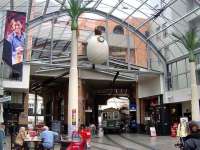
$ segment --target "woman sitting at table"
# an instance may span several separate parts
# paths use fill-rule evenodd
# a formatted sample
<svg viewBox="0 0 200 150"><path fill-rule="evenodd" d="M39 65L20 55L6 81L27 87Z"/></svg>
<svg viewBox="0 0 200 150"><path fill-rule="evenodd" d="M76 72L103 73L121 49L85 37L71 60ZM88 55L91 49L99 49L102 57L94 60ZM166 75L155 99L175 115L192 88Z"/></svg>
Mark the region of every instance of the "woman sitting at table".
<svg viewBox="0 0 200 150"><path fill-rule="evenodd" d="M27 135L26 132L25 127L21 127L19 130L19 132L16 137L15 142L16 146L16 150L23 150L24 148L24 139L25 139Z"/></svg>

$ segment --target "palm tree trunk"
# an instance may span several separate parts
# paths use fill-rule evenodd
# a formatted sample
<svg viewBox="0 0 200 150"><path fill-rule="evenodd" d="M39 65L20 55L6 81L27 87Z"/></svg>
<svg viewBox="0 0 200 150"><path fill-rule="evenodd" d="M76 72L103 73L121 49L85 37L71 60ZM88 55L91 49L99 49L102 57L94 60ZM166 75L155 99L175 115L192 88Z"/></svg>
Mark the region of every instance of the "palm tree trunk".
<svg viewBox="0 0 200 150"><path fill-rule="evenodd" d="M77 60L77 32L76 30L72 30L72 40L71 57L71 61L70 70L69 81L68 98L68 135L70 136L72 132L72 131L76 130L77 132L78 128L78 77Z"/></svg>
<svg viewBox="0 0 200 150"><path fill-rule="evenodd" d="M195 69L196 71L195 62L191 61L193 62L190 62L190 67L191 65L190 69L191 77L191 88L192 98L191 102L192 108L192 120L195 121L200 121L200 114L199 105L198 90L196 80L196 74Z"/></svg>

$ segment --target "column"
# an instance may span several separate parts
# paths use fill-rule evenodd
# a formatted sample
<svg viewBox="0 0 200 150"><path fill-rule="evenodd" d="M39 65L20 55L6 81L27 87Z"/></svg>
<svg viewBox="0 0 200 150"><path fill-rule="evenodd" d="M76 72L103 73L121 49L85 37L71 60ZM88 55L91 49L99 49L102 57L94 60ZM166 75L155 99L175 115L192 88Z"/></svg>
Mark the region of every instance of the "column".
<svg viewBox="0 0 200 150"><path fill-rule="evenodd" d="M29 97L29 93L24 93L24 111L20 113L19 118L19 125L26 125L24 126L28 125L28 105Z"/></svg>
<svg viewBox="0 0 200 150"><path fill-rule="evenodd" d="M78 111L79 109L78 116L79 122L78 126L82 125L80 124L85 124L85 106L86 92L85 84L83 80L79 79L79 87L78 85L79 89L79 96L78 101L79 99L79 104L78 108L79 106Z"/></svg>

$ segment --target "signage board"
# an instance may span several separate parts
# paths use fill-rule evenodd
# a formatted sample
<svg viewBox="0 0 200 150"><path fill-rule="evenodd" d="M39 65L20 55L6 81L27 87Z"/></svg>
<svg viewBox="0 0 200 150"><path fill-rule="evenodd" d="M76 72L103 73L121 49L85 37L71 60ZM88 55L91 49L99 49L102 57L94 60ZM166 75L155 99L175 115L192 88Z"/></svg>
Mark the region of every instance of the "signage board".
<svg viewBox="0 0 200 150"><path fill-rule="evenodd" d="M72 109L72 125L76 125L76 109Z"/></svg>
<svg viewBox="0 0 200 150"><path fill-rule="evenodd" d="M7 102L7 101L11 101L11 96L4 96L0 98L0 103Z"/></svg>

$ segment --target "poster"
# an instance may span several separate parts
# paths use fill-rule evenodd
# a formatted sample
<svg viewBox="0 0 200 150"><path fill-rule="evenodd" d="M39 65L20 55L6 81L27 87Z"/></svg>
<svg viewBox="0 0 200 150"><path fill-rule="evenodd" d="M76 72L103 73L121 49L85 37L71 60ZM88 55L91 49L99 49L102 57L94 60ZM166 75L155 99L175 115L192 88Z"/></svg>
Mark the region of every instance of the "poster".
<svg viewBox="0 0 200 150"><path fill-rule="evenodd" d="M72 125L76 125L76 109L72 109Z"/></svg>
<svg viewBox="0 0 200 150"><path fill-rule="evenodd" d="M26 13L22 12L11 11L7 11L4 36L3 54L2 58L7 67L11 68L10 69L9 78L12 79L21 80L22 78L22 70L23 64L22 66L23 59L23 55L25 47L25 37L26 17Z"/></svg>
<svg viewBox="0 0 200 150"><path fill-rule="evenodd" d="M153 137L158 136L156 135L156 131L155 127L150 127L150 136Z"/></svg>

